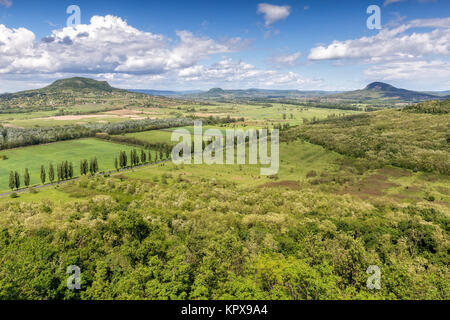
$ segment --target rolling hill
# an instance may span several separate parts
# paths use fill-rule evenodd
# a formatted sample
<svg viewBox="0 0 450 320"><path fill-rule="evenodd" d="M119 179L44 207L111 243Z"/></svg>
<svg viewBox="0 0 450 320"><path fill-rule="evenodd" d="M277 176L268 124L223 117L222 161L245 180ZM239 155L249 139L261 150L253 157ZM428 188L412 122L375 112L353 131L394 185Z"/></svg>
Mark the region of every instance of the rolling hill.
<svg viewBox="0 0 450 320"><path fill-rule="evenodd" d="M365 88L361 90L349 91L345 92L313 90L309 91L293 90L273 90L257 89L235 90L225 90L221 88L214 88L208 91L192 94L184 95L185 98L210 100L220 101L235 100L245 100L250 101L265 100L269 101L284 100L292 100L305 99L331 102L346 103L362 103L381 104L404 103L419 102L431 100L441 100L450 98L450 96L443 93L432 93L420 92L397 88L386 83L380 82L375 82L370 84Z"/></svg>
<svg viewBox="0 0 450 320"><path fill-rule="evenodd" d="M87 78L76 77L74 78L62 79L54 82L50 85L40 89L30 90L13 93L8 93L0 95L0 99L7 99L5 100L24 97L31 97L39 95L45 95L64 94L77 95L90 94L99 95L109 93L126 93L126 90L118 89L112 87L105 81L98 81Z"/></svg>
<svg viewBox="0 0 450 320"><path fill-rule="evenodd" d="M365 88L361 90L351 91L330 96L328 97L347 101L374 102L417 102L430 100L445 99L450 98L450 96L441 96L420 92L397 88L391 85L381 82L375 82L370 84Z"/></svg>
<svg viewBox="0 0 450 320"><path fill-rule="evenodd" d="M116 108L121 104L124 106L133 103L137 103L143 106L167 106L176 105L183 102L174 98L150 94L142 92L133 92L128 90L115 88L105 81L98 81L93 79L78 77L64 79L58 80L43 88L12 93L8 93L0 95L0 113L9 113L20 112L18 113L30 112L39 110L44 111L54 110L60 108L69 109L77 105L83 105L93 103L97 106L99 110L111 107L111 100L116 104Z"/></svg>

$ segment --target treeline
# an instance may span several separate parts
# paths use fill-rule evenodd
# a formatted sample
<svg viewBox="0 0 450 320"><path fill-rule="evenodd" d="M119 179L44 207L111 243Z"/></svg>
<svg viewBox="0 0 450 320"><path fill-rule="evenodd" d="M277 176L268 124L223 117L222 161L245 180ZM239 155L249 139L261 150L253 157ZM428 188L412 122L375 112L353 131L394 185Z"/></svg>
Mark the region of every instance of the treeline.
<svg viewBox="0 0 450 320"><path fill-rule="evenodd" d="M0 150L32 145L90 137L94 137L96 133L105 132L109 134L116 134L138 132L142 131L192 125L194 120L183 118L181 119L160 119L156 120L152 119L133 120L116 123L101 124L99 123L91 123L83 125L73 125L50 127L18 128L4 127L0 126Z"/></svg>
<svg viewBox="0 0 450 320"><path fill-rule="evenodd" d="M288 101L285 100L281 103L306 107L316 108L333 109L344 110L357 111L361 111L361 107L354 106L347 104L326 103L310 102L306 102L287 100Z"/></svg>
<svg viewBox="0 0 450 320"><path fill-rule="evenodd" d="M163 129L193 125L194 118L174 118L170 119L149 119L133 120L116 123L109 123L105 124L97 123L90 123L83 125L73 125L50 127L18 128L4 127L0 125L0 150L32 145L90 137L94 137L97 133L105 133L109 135L114 135L152 130ZM229 117L225 118L219 118L210 117L206 118L195 118L202 120L205 125L212 125L236 122L237 120Z"/></svg>
<svg viewBox="0 0 450 320"><path fill-rule="evenodd" d="M41 111L53 111L57 109L57 108L53 106L37 107L11 107L7 105L3 105L5 106L0 106L0 114L8 114L27 113Z"/></svg>
<svg viewBox="0 0 450 320"><path fill-rule="evenodd" d="M141 140L137 138L133 137L118 135L111 135L104 133L100 133L95 136L98 138L114 142L122 144L127 144L135 146L139 146L144 148L147 149L152 149L157 150L171 148L170 144L157 142L152 142Z"/></svg>
<svg viewBox="0 0 450 320"><path fill-rule="evenodd" d="M252 99L253 102L247 101L248 104L261 104L266 102L267 106L271 103L276 103L292 105L306 107L320 108L331 109L348 110L357 111L361 111L361 108L350 104L326 103L321 102L305 101L293 99Z"/></svg>

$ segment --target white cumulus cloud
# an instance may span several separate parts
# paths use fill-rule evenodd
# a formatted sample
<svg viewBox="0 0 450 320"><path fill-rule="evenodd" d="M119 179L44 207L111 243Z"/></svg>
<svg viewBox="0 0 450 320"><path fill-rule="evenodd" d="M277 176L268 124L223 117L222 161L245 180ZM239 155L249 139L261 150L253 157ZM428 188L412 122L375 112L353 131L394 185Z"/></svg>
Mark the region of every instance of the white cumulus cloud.
<svg viewBox="0 0 450 320"><path fill-rule="evenodd" d="M103 17L95 15L88 24L54 30L51 35L37 42L33 32L24 28L10 29L0 24L0 73L68 72L91 73L108 73L113 72L155 74L194 65L201 59L215 54L233 52L243 43L239 37L220 42L204 37L197 37L188 31L177 31L178 40L173 46L168 39L161 35L146 32L136 29L120 18L108 15Z"/></svg>
<svg viewBox="0 0 450 320"><path fill-rule="evenodd" d="M266 27L271 25L277 21L286 19L290 14L291 12L291 7L286 5L286 6L271 5L271 4L264 3L260 3L258 6L258 13L262 14L264 15L265 23Z"/></svg>

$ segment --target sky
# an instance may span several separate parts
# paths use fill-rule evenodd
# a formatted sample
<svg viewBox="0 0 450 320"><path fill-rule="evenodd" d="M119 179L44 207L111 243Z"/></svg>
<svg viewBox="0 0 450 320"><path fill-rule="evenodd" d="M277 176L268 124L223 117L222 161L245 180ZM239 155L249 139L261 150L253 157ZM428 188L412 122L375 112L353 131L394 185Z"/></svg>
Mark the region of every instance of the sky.
<svg viewBox="0 0 450 320"><path fill-rule="evenodd" d="M242 0L142 1L88 0L55 1L0 0L0 92L11 92L42 87L57 79L80 76L107 81L114 86L127 89L186 90L207 90L211 88L236 89L258 88L267 89L326 90L338 91L359 89L374 81L383 81L402 88L433 91L450 90L450 0L308 0L264 1ZM368 6L377 5L380 10L380 29L369 29L367 22L375 12L367 13ZM73 18L74 11L66 12L70 5L76 5L80 10L80 21Z"/></svg>

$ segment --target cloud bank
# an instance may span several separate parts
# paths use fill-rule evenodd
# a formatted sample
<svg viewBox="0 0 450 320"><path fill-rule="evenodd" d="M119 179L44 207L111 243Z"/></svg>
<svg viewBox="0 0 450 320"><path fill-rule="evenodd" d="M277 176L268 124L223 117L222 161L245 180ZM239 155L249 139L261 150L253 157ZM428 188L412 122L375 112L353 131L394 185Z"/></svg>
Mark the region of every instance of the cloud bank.
<svg viewBox="0 0 450 320"><path fill-rule="evenodd" d="M248 42L240 38L229 38L218 41L207 37L200 37L187 30L176 31L177 39L173 40L162 35L138 30L119 17L108 15L91 17L90 23L55 30L48 36L38 40L33 32L25 28L10 28L0 24L0 73L3 83L10 84L21 79L34 80L30 83L77 75L105 79L118 86L146 88L152 87L177 88L204 88L228 83L234 87L284 85L297 88L302 85L313 85L319 82L304 78L295 73L283 73L278 71L259 69L242 61L236 62L225 56L246 48ZM286 64L293 63L299 57L295 54L284 58ZM201 64L204 60L212 60L209 66Z"/></svg>

